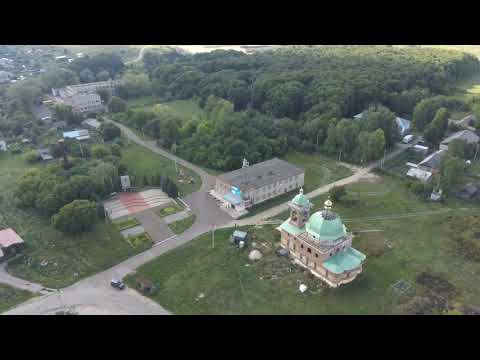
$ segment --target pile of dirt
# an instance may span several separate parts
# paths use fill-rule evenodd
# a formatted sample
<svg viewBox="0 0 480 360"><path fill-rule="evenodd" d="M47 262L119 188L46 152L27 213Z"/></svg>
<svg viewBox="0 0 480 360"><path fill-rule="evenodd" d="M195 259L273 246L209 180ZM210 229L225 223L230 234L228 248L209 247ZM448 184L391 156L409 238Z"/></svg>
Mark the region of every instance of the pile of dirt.
<svg viewBox="0 0 480 360"><path fill-rule="evenodd" d="M464 258L465 260L475 262L480 262L480 247L475 241L461 237L456 237L453 239L454 243L454 249L456 254Z"/></svg>
<svg viewBox="0 0 480 360"><path fill-rule="evenodd" d="M425 296L416 296L406 303L399 307L400 313L408 315L437 315L443 313L449 309L448 302L446 298L434 293L431 293Z"/></svg>
<svg viewBox="0 0 480 360"><path fill-rule="evenodd" d="M443 274L435 273L431 273L425 271L418 275L416 281L421 285L436 295L439 295L443 297L450 297L454 296L457 292L455 286L448 281Z"/></svg>

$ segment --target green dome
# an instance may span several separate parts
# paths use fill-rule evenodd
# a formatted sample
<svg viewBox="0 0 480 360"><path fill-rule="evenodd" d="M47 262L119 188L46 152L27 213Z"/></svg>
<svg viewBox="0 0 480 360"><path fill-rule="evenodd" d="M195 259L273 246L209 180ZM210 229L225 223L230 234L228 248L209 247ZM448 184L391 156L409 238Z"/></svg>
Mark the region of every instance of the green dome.
<svg viewBox="0 0 480 360"><path fill-rule="evenodd" d="M338 217L335 213L331 212L321 211L322 212L317 212L312 215L306 224L306 231L317 240L322 241L334 242L338 239L343 237L347 234L346 229L340 217Z"/></svg>
<svg viewBox="0 0 480 360"><path fill-rule="evenodd" d="M292 203L298 206L304 207L308 207L310 206L310 202L308 198L303 193L303 189L304 188L300 189L300 193L295 196L292 201Z"/></svg>

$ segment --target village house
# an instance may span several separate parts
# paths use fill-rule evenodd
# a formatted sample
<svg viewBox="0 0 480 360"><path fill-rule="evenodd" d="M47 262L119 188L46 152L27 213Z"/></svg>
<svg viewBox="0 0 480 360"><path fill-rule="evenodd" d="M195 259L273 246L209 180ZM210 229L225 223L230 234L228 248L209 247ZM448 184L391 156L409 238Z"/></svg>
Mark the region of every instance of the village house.
<svg viewBox="0 0 480 360"><path fill-rule="evenodd" d="M402 137L409 133L411 128L411 121L408 120L403 118L397 117L395 117L395 122L396 122L399 134ZM363 118L364 112L362 112L352 117L356 120L360 120Z"/></svg>
<svg viewBox="0 0 480 360"><path fill-rule="evenodd" d="M37 150L38 155L42 161L46 161L53 160L53 156L51 154L49 149L47 148L43 148L45 149L41 149Z"/></svg>
<svg viewBox="0 0 480 360"><path fill-rule="evenodd" d="M244 158L243 168L218 176L216 179L215 189L210 193L222 202L225 207L233 209L240 214L244 213L247 208L303 186L304 180L305 170L278 158L275 158L250 166Z"/></svg>
<svg viewBox="0 0 480 360"><path fill-rule="evenodd" d="M117 88L120 83L118 80L109 80L98 82L72 85L59 89L52 89L53 100L57 103L65 104L71 106L75 112L80 113L97 112L105 110L105 105L102 103L100 95L96 92L103 89L108 90L111 94L115 93Z"/></svg>
<svg viewBox="0 0 480 360"><path fill-rule="evenodd" d="M471 114L470 114L459 120L455 120L451 119L449 121L450 124L453 124L461 128L473 131L476 129L474 127L477 119L476 119L475 115Z"/></svg>
<svg viewBox="0 0 480 360"><path fill-rule="evenodd" d="M454 140L460 140L464 141L468 144L475 144L479 143L480 139L480 137L470 130L462 130L451 135L442 141L439 147L441 151L442 150L448 150L448 144Z"/></svg>
<svg viewBox="0 0 480 360"><path fill-rule="evenodd" d="M0 151L7 151L7 144L4 140L0 140Z"/></svg>
<svg viewBox="0 0 480 360"><path fill-rule="evenodd" d="M66 139L75 139L79 141L86 140L90 139L89 131L85 129L81 129L83 130L77 130L65 132L63 132L63 138Z"/></svg>
<svg viewBox="0 0 480 360"><path fill-rule="evenodd" d="M89 128L93 130L97 130L99 129L101 125L99 121L93 118L89 118L85 120L82 123L83 126Z"/></svg>
<svg viewBox="0 0 480 360"><path fill-rule="evenodd" d="M352 247L352 234L348 232L339 215L332 211L332 201L326 200L324 209L309 216L312 205L301 189L299 194L294 197L288 205L290 209L290 217L277 228L281 235L281 246L288 251L290 256L296 263L305 268L332 287L336 287L353 281L362 271L362 266L366 258L364 254Z"/></svg>
<svg viewBox="0 0 480 360"><path fill-rule="evenodd" d="M20 251L23 243L24 243L23 239L11 228L0 230L0 261L4 260L9 257L14 255Z"/></svg>

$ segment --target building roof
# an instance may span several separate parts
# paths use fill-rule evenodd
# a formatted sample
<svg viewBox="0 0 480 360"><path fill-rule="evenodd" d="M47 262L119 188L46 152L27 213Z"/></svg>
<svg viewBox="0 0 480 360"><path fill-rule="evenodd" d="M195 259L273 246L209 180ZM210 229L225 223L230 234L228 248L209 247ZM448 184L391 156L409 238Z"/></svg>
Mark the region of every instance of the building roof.
<svg viewBox="0 0 480 360"><path fill-rule="evenodd" d="M407 176L411 177L416 178L422 181L428 181L432 177L432 173L428 171L423 170L418 168L411 167L406 174Z"/></svg>
<svg viewBox="0 0 480 360"><path fill-rule="evenodd" d="M279 230L283 230L290 234L295 235L295 236L301 234L305 232L305 227L301 228L299 228L290 224L290 218L289 218L281 224L278 228Z"/></svg>
<svg viewBox="0 0 480 360"><path fill-rule="evenodd" d="M83 121L83 124L91 127L96 129L100 128L101 125L99 121L95 119L91 118L90 118Z"/></svg>
<svg viewBox="0 0 480 360"><path fill-rule="evenodd" d="M323 261L323 266L329 271L336 274L340 274L346 271L349 271L359 267L366 257L363 253L351 247L339 252L324 262Z"/></svg>
<svg viewBox="0 0 480 360"><path fill-rule="evenodd" d="M298 194L292 199L292 203L298 206L307 208L310 207L310 202L307 196L305 196L303 192L303 188L301 188L299 194Z"/></svg>
<svg viewBox="0 0 480 360"><path fill-rule="evenodd" d="M442 141L442 144L447 144L456 139L459 139L464 141L468 143L478 143L480 139L480 137L478 136L473 132L469 130L462 130L451 135Z"/></svg>
<svg viewBox="0 0 480 360"><path fill-rule="evenodd" d="M22 243L24 242L22 238L12 229L11 228L7 228L7 229L0 230L0 248L6 248L14 244Z"/></svg>
<svg viewBox="0 0 480 360"><path fill-rule="evenodd" d="M0 258L4 256L4 254L2 250L0 248Z"/></svg>
<svg viewBox="0 0 480 360"><path fill-rule="evenodd" d="M342 238L347 235L346 228L343 223L341 219L338 215L334 213L329 210L324 210L313 213L306 224L306 231L316 240L323 242L334 242L337 240Z"/></svg>
<svg viewBox="0 0 480 360"><path fill-rule="evenodd" d="M440 168L441 161L443 157L447 154L447 150L440 150L435 152L428 156L417 165L422 166L437 170Z"/></svg>
<svg viewBox="0 0 480 360"><path fill-rule="evenodd" d="M233 234L233 237L236 238L244 239L246 238L248 234L245 232L237 230L235 230Z"/></svg>
<svg viewBox="0 0 480 360"><path fill-rule="evenodd" d="M90 137L88 130L74 130L76 131L63 132L63 137L66 138L71 138L79 140L89 139Z"/></svg>
<svg viewBox="0 0 480 360"><path fill-rule="evenodd" d="M234 205L237 205L243 202L243 200L241 197L241 196L230 193L226 193L223 195L223 199Z"/></svg>
<svg viewBox="0 0 480 360"><path fill-rule="evenodd" d="M41 158L41 159L45 161L48 160L52 160L53 158L54 157L50 154L50 150L47 148L43 149L41 149L37 150L37 152Z"/></svg>
<svg viewBox="0 0 480 360"><path fill-rule="evenodd" d="M395 120L397 124L397 125L402 131L406 131L410 129L411 123L410 121L399 117L396 117Z"/></svg>
<svg viewBox="0 0 480 360"><path fill-rule="evenodd" d="M269 160L249 166L218 176L218 178L229 185L242 188L242 189L249 188L257 189L265 185L273 183L279 180L304 173L304 169L298 167L278 158L274 158Z"/></svg>

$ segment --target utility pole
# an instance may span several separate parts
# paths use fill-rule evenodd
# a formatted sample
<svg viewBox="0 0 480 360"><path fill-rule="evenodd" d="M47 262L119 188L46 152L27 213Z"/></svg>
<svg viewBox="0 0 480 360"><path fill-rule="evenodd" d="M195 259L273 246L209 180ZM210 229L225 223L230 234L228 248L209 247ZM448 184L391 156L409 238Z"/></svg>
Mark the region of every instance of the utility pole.
<svg viewBox="0 0 480 360"><path fill-rule="evenodd" d="M215 240L214 235L215 229L215 225L212 225L212 250L215 246Z"/></svg>
<svg viewBox="0 0 480 360"><path fill-rule="evenodd" d="M479 145L477 142L476 149L474 157L474 161L476 161L477 154L478 154Z"/></svg>
<svg viewBox="0 0 480 360"><path fill-rule="evenodd" d="M84 154L82 145L80 141L79 142L80 148L82 156L82 158L84 158Z"/></svg>
<svg viewBox="0 0 480 360"><path fill-rule="evenodd" d="M384 150L384 156L381 163L381 168L383 169L384 164L386 157L386 147Z"/></svg>

